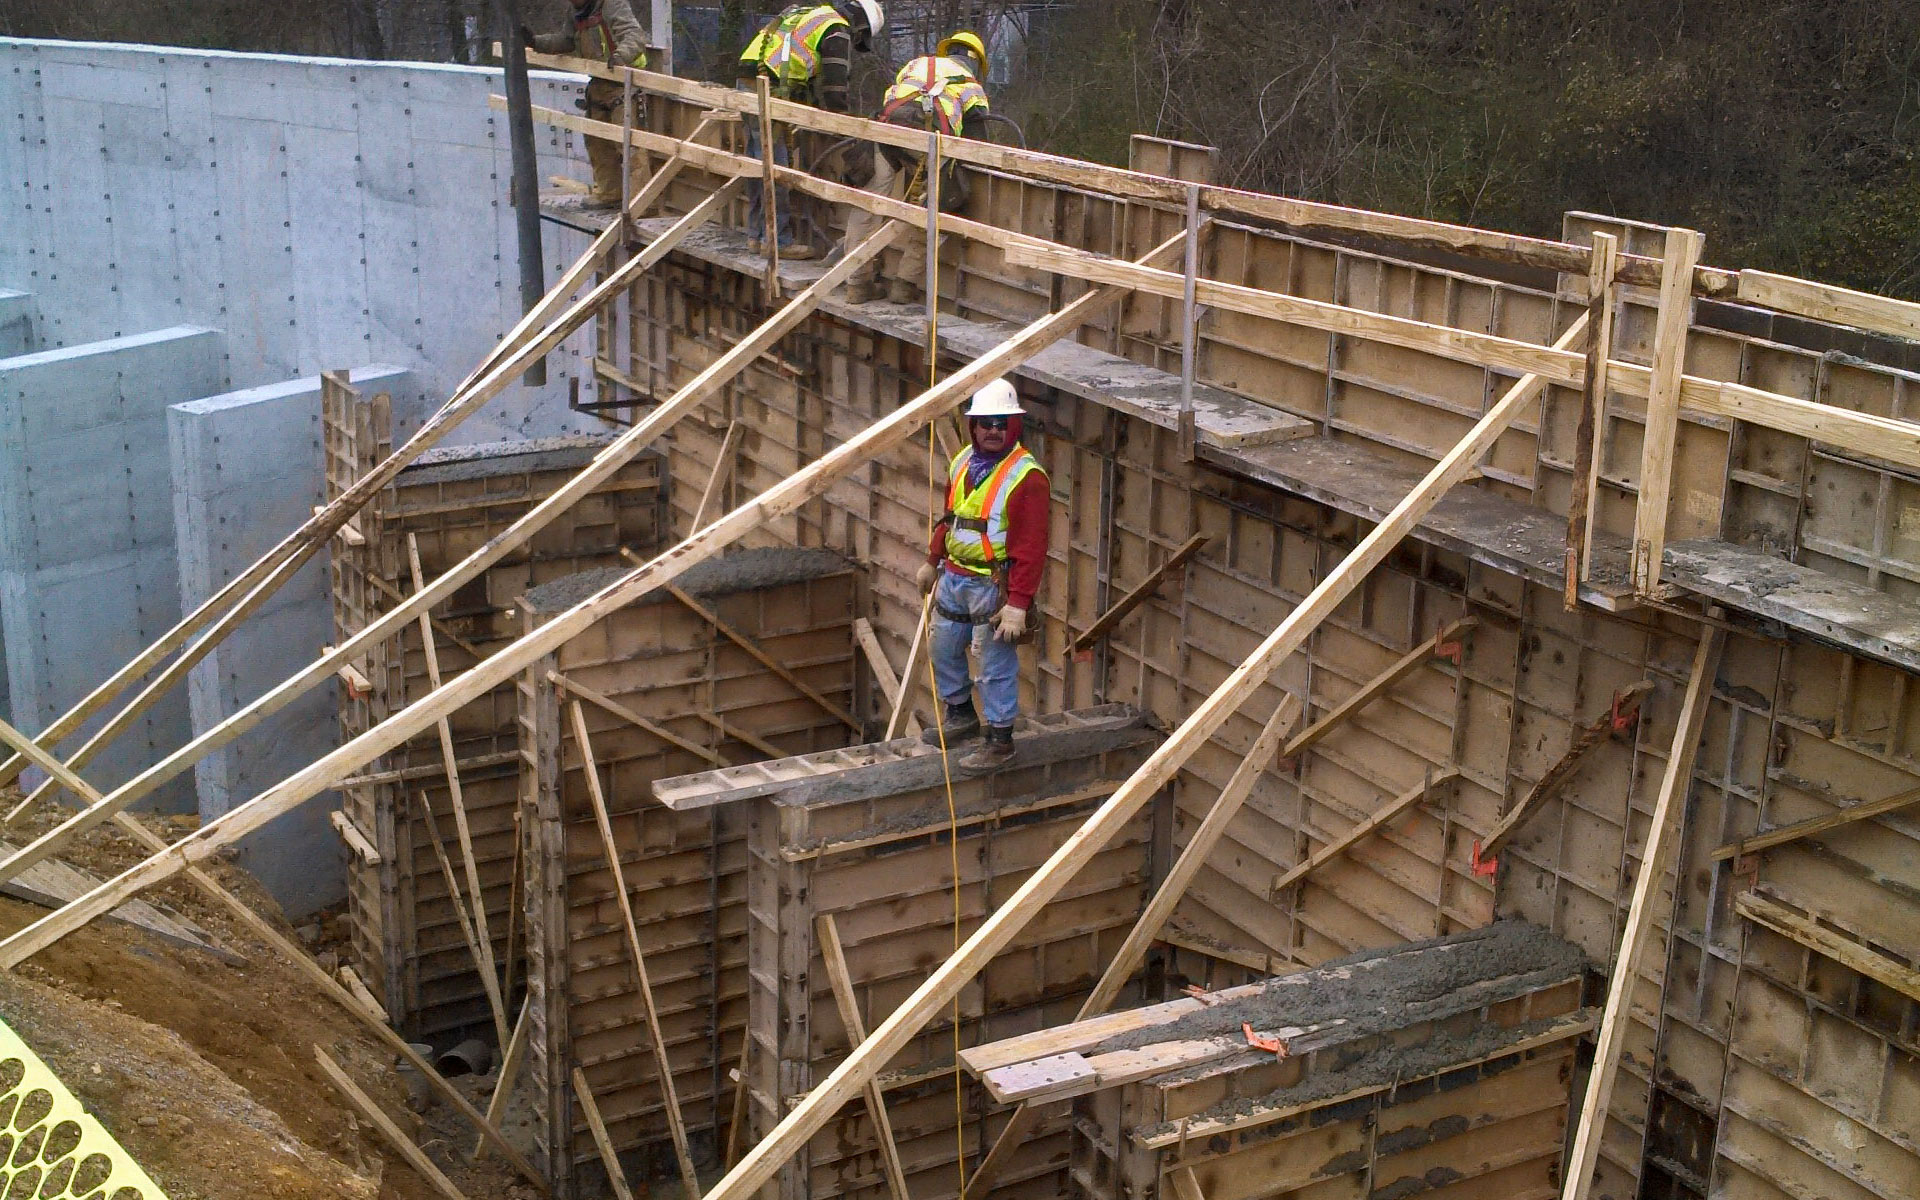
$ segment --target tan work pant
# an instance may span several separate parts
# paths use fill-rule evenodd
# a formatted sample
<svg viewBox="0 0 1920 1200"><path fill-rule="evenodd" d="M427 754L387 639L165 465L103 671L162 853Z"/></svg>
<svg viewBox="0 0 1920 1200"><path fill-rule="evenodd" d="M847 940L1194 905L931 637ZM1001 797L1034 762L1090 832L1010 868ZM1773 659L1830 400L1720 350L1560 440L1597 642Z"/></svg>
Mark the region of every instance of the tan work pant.
<svg viewBox="0 0 1920 1200"><path fill-rule="evenodd" d="M906 235L897 244L899 263L889 276L924 290L926 271L924 233ZM915 166L903 171L895 169L888 157L876 147L872 150L873 174L865 189L905 201ZM842 248L844 254L878 231L886 218L855 207L849 213ZM868 262L850 279L851 283L870 283L879 277L883 255Z"/></svg>

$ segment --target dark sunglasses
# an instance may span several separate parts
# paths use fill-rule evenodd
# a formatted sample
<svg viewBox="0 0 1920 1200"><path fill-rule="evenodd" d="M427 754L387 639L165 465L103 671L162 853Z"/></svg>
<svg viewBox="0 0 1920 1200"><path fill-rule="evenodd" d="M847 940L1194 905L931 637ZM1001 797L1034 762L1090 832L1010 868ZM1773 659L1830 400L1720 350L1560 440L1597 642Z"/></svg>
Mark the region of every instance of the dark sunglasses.
<svg viewBox="0 0 1920 1200"><path fill-rule="evenodd" d="M1009 426L1010 418L1003 416L995 417L974 417L969 419L975 424L983 428L993 430L1006 430Z"/></svg>

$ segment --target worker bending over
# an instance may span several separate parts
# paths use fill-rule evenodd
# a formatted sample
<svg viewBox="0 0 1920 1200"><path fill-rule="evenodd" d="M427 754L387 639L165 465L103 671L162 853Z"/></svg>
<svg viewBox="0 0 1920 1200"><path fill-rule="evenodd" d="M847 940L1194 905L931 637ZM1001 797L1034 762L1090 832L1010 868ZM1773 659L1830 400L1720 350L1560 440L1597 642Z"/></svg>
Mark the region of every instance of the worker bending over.
<svg viewBox="0 0 1920 1200"><path fill-rule="evenodd" d="M965 413L971 444L951 460L946 512L934 529L928 559L916 576L922 592L933 589L931 652L942 711L939 730L928 730L924 740L952 745L980 734L983 722L973 703L968 650L977 645L981 662L979 689L985 717L984 742L959 761L963 771L990 771L1014 757L1013 726L1018 713L1018 643L1028 636L1030 612L1048 559L1050 492L1046 472L1021 442L1022 412L1013 384L1001 378L975 392Z"/></svg>
<svg viewBox="0 0 1920 1200"><path fill-rule="evenodd" d="M885 97L879 119L893 124L955 136L966 136L970 118L975 128L990 109L984 86L986 51L983 41L972 32L958 32L940 42L934 55L918 57L902 67ZM925 203L925 155L877 143L872 149L871 177L866 188L908 202ZM894 303L913 303L924 294L926 271L924 236L903 239L898 267L890 274L886 295ZM856 206L848 215L843 253L878 231L883 218ZM847 298L856 303L878 298L880 262L875 260L862 267L848 283ZM941 172L940 208L948 212L964 207L967 197L965 182L948 161Z"/></svg>
<svg viewBox="0 0 1920 1200"><path fill-rule="evenodd" d="M646 67L646 30L635 18L627 0L573 0L573 31L537 35L523 27L522 40L536 50L547 54L571 54L617 66ZM589 136L585 140L594 182L586 204L598 208L617 206L622 199L621 170L624 149L615 141ZM624 89L619 83L593 77L586 85L584 110L587 119L624 125L620 112Z"/></svg>
<svg viewBox="0 0 1920 1200"><path fill-rule="evenodd" d="M852 50L871 51L875 39L884 32L885 14L878 0L839 0L831 4L793 4L766 23L741 53L737 75L740 87L752 89L758 76L768 77L771 95L833 112L847 113ZM785 259L801 260L813 257L813 247L795 237L790 191L776 188L778 254ZM761 252L765 222L761 183L749 181L749 229L755 254ZM761 153L758 114L744 113L748 155L756 157ZM777 139L771 154L776 165L788 165L792 156L786 141Z"/></svg>

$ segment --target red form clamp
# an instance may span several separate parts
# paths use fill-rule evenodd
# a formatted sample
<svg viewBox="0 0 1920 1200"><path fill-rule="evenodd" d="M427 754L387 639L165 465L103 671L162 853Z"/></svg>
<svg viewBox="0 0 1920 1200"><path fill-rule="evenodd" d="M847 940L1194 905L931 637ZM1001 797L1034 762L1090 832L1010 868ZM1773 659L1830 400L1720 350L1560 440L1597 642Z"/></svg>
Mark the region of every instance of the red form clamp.
<svg viewBox="0 0 1920 1200"><path fill-rule="evenodd" d="M1449 641L1437 641L1433 650L1433 656L1438 659L1445 659L1450 661L1454 666L1458 667L1462 665L1463 641L1459 639Z"/></svg>
<svg viewBox="0 0 1920 1200"><path fill-rule="evenodd" d="M1272 1052L1279 1060L1289 1056L1289 1049L1285 1040L1256 1033L1248 1022L1243 1022L1243 1033L1249 1045L1255 1048Z"/></svg>
<svg viewBox="0 0 1920 1200"><path fill-rule="evenodd" d="M1220 1003L1219 997L1198 984L1190 984L1183 989L1183 994L1198 1001L1208 1008Z"/></svg>
<svg viewBox="0 0 1920 1200"><path fill-rule="evenodd" d="M1498 857L1493 855L1482 857L1480 840L1476 839L1472 842L1471 857L1471 868L1474 875L1482 877L1490 877L1496 874L1498 869Z"/></svg>

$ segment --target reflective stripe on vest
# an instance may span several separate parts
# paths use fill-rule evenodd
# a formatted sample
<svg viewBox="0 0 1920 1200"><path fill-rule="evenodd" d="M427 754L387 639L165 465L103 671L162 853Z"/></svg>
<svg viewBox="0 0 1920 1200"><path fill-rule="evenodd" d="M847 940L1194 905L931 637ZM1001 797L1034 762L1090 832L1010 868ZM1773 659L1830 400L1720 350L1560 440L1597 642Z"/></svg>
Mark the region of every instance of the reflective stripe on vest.
<svg viewBox="0 0 1920 1200"><path fill-rule="evenodd" d="M996 564L1007 558L1007 503L1014 490L1031 472L1044 472L1037 460L1023 445L1015 445L976 488L967 488L967 467L973 451L970 447L959 452L951 462L948 498L950 518L944 551L949 562L976 575L991 575ZM962 529L962 521L976 527Z"/></svg>
<svg viewBox="0 0 1920 1200"><path fill-rule="evenodd" d="M789 89L802 87L813 79L820 67L820 44L826 34L836 26L852 27L831 5L792 5L760 31L742 54L741 61L752 64Z"/></svg>
<svg viewBox="0 0 1920 1200"><path fill-rule="evenodd" d="M950 57L930 55L913 60L904 66L885 95L880 119L891 121L895 113L904 107L921 105L924 96L933 95L939 116L941 133L958 136L961 132L965 114L971 107L987 105L987 93L970 71Z"/></svg>
<svg viewBox="0 0 1920 1200"><path fill-rule="evenodd" d="M648 62L644 49L637 51L630 64L619 64L614 61L615 40L602 8L596 7L594 15L584 20L575 18L576 48L582 50L582 57L603 59L608 66L629 65L644 69ZM596 53L579 46L580 38L589 30L598 30L602 48Z"/></svg>

